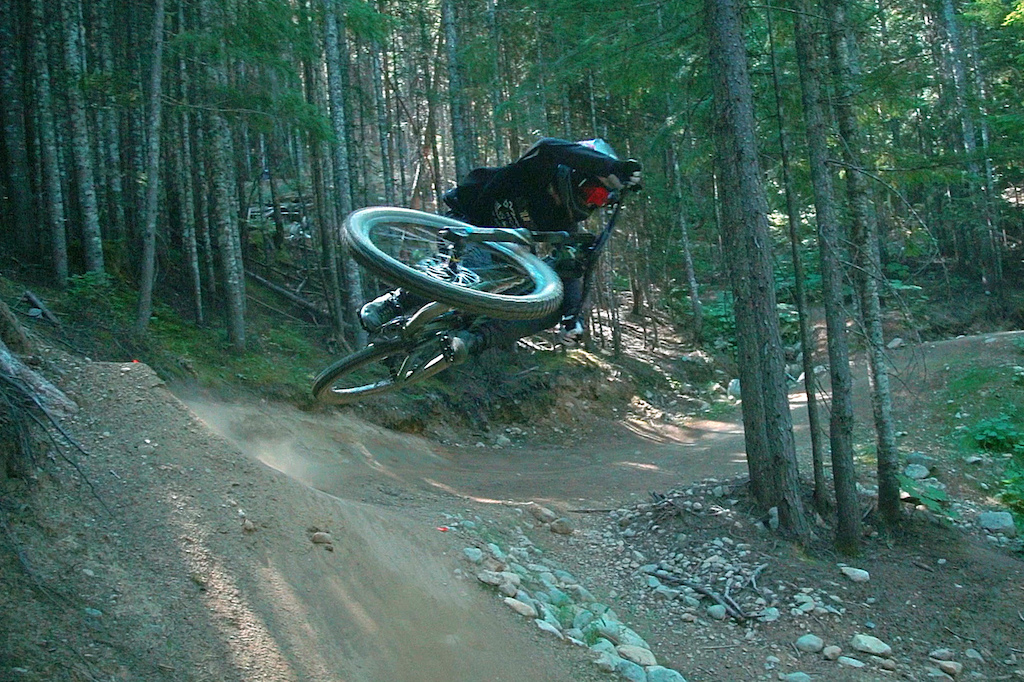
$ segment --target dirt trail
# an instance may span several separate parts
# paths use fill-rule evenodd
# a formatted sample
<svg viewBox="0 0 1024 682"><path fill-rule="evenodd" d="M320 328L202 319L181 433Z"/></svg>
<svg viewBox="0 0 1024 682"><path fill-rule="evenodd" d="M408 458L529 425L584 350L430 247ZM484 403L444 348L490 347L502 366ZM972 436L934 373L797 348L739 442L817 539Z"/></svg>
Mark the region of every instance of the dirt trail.
<svg viewBox="0 0 1024 682"><path fill-rule="evenodd" d="M584 441L564 446L513 445L508 447L446 446L374 426L344 413L307 413L285 405L253 404L227 404L186 396L187 406L214 431L236 443L243 452L311 487L343 499L373 499L380 486L456 496L475 501L516 502L542 500L571 506L583 502L605 504L628 495L639 495L709 476L731 476L746 470L742 429L735 421L698 420L685 427L626 420L593 428Z"/></svg>
<svg viewBox="0 0 1024 682"><path fill-rule="evenodd" d="M447 513L461 512L467 505L499 507L497 515L533 499L557 508L629 503L631 498L711 475L728 476L743 471L742 431L735 423L704 421L683 429L637 423L612 425L571 449L515 446L507 448L443 447L422 438L391 432L342 413L307 413L285 405L262 403L226 404L193 396L184 398L189 410L213 431L229 440L239 451L302 484L330 496L331 530L338 541L334 552L299 558L264 550L289 592L320 597L307 600L297 620L324 644L309 648L321 652L331 633L344 633L346 669L353 680L582 680L598 674L576 650L570 653L550 642L531 643L539 636L471 579L453 580L453 571L461 565L459 540L436 531ZM279 514L302 515L294 500L283 500ZM353 670L351 655L366 655Z"/></svg>
<svg viewBox="0 0 1024 682"><path fill-rule="evenodd" d="M724 478L746 471L738 412L725 421L696 421L683 428L636 418L596 424L568 446L515 444L504 448L445 445L371 425L344 412L306 412L261 400L228 404L167 388L146 365L101 363L52 357L63 364L63 388L82 408L67 425L88 454L80 459L91 488L81 484L78 473L56 461L56 475L41 478L38 508L27 505L9 517L9 535L22 554L5 556L4 575L13 576L0 591L0 633L5 633L0 661L0 675L32 682L67 678L230 681L469 682L604 680L585 650L561 644L517 616L477 582L461 553L471 539L443 529L455 515L516 527L519 507L532 499L558 509L621 507L709 476ZM694 647L701 629L657 634L664 621L652 612L649 627L661 651L693 680L721 680L714 666L736 664L755 672L775 643L723 650L709 629L705 647ZM940 348L928 378L946 362L976 354L978 346L952 342ZM799 449L806 453L806 420L799 395L792 396ZM1000 567L997 585L1019 568L971 551L963 559ZM611 561L592 577L626 581L635 569ZM60 585L63 607L38 597L39 585ZM566 552L592 552L584 539L559 541ZM316 531L330 534L330 547L312 541ZM910 575L904 585L917 585L920 575ZM697 648L708 660L692 659Z"/></svg>

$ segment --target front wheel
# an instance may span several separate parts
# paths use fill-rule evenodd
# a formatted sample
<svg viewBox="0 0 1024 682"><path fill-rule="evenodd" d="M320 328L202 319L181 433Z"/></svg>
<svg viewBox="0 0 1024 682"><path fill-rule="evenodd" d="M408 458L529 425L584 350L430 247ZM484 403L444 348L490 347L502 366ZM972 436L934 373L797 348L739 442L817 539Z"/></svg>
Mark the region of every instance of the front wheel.
<svg viewBox="0 0 1024 682"><path fill-rule="evenodd" d="M364 398L391 392L405 385L426 379L451 366L454 362L447 335L440 334L419 342L401 339L387 340L372 343L360 350L343 357L325 369L315 378L312 391L315 398L323 404L347 404L356 402Z"/></svg>
<svg viewBox="0 0 1024 682"><path fill-rule="evenodd" d="M447 242L438 235L440 229L467 225L454 219L408 209L385 207L368 207L352 213L344 223L343 234L356 261L384 280L396 284L421 297L442 302L462 311L503 319L524 320L543 318L554 312L561 305L562 285L554 271L534 255L522 252L504 244L487 242L470 244L461 262L453 265Z"/></svg>

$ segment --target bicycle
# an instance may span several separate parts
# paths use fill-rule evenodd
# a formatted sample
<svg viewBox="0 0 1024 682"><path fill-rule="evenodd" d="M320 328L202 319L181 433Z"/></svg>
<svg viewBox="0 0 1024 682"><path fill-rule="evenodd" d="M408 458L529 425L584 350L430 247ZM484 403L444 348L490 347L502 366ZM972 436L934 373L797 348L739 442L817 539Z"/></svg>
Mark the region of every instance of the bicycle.
<svg viewBox="0 0 1024 682"><path fill-rule="evenodd" d="M312 389L313 396L323 404L348 404L426 379L465 360L455 333L469 329L482 317L510 320L539 320L559 311L562 303L562 283L551 264L560 258L575 257L583 272L583 299L590 287L593 269L613 230L622 204L617 197L605 226L599 234L531 231L524 228L476 227L452 218L404 208L368 207L350 214L341 231L355 260L374 275L428 301L414 310L390 320L373 336L367 346L336 361L316 375ZM545 260L537 255L538 248L546 243L554 250Z"/></svg>

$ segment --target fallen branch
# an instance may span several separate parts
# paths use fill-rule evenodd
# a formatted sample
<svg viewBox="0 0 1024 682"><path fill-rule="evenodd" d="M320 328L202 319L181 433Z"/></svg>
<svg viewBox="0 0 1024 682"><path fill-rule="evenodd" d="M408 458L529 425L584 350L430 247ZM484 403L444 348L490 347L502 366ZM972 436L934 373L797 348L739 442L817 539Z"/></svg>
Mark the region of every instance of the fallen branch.
<svg viewBox="0 0 1024 682"><path fill-rule="evenodd" d="M47 380L27 366L9 350L6 345L0 340L0 373L4 374L23 383L40 404L49 411L55 412L63 416L68 416L77 412L78 406L59 389Z"/></svg>
<svg viewBox="0 0 1024 682"><path fill-rule="evenodd" d="M41 301L36 294L29 290L26 289L21 299L27 302L33 307L39 310L42 317L56 326L60 326L61 325L60 321Z"/></svg>
<svg viewBox="0 0 1024 682"><path fill-rule="evenodd" d="M659 575L659 579L670 584L688 587L693 590L712 599L717 603L725 608L727 613L734 619L741 623L751 618L730 598L726 599L709 588L703 586L683 579L671 577L663 577Z"/></svg>
<svg viewBox="0 0 1024 682"><path fill-rule="evenodd" d="M301 297L286 288L280 286L250 271L246 271L245 275L274 292L284 297L300 307L320 315L329 316L329 311L325 308Z"/></svg>

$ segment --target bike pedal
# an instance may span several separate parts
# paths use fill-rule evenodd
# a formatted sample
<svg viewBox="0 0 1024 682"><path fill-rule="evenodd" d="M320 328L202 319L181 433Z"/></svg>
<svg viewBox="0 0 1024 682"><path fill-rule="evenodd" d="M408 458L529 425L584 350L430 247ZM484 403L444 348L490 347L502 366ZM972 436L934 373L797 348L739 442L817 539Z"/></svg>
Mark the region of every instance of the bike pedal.
<svg viewBox="0 0 1024 682"><path fill-rule="evenodd" d="M464 339L457 336L444 336L444 349L446 361L453 365L463 364L469 358L469 347Z"/></svg>

